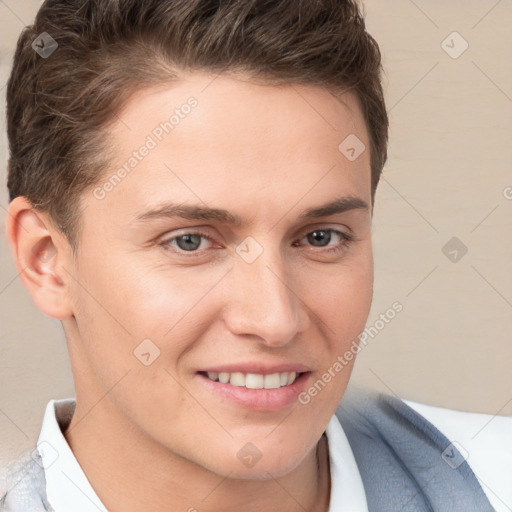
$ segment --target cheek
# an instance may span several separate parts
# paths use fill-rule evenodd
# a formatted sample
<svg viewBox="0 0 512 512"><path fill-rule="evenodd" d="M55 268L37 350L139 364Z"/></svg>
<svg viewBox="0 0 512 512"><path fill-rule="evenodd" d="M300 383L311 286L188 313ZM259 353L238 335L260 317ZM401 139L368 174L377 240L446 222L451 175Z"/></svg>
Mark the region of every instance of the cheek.
<svg viewBox="0 0 512 512"><path fill-rule="evenodd" d="M299 400L307 409L311 407L315 411L313 414L327 422L334 412L342 398L349 381L358 351L359 336L364 329L370 310L373 292L373 262L370 250L364 252L354 265L339 266L336 271L332 271L321 292L315 288L317 298L313 312L317 319L316 325L324 340L324 349L314 381Z"/></svg>
<svg viewBox="0 0 512 512"><path fill-rule="evenodd" d="M82 360L87 360L87 371L92 371L103 389L112 389L109 396L119 409L137 423L144 423L144 418L170 418L175 421L200 412L185 399L181 388L175 382L183 377L178 374L178 363L202 333L215 315L214 304L204 299L207 292L218 278L204 276L191 279L183 273L144 269L140 271L125 272L123 268L138 269L143 265L132 263L123 265L82 266L76 278L75 301L78 307L75 315L79 332Z"/></svg>
<svg viewBox="0 0 512 512"><path fill-rule="evenodd" d="M105 379L115 379L115 373L120 374L130 368L133 376L138 376L142 379L151 378L152 373L167 368L173 372L182 357L214 320L218 313L216 304L209 300L208 293L222 277L224 269L217 269L192 272L177 268L149 267L138 259L137 261L83 268L78 279L88 287L78 287L77 304L81 305L77 313L77 322L88 356L96 370ZM142 363L155 360L147 367Z"/></svg>
<svg viewBox="0 0 512 512"><path fill-rule="evenodd" d="M340 265L330 271L328 276L323 277L321 290L316 287L312 290L316 298L312 296L311 303L315 305L315 312L321 321L319 326L324 326L323 331L326 338L332 341L339 349L348 344L363 330L370 310L373 292L373 263L370 248L357 259L357 264Z"/></svg>
<svg viewBox="0 0 512 512"><path fill-rule="evenodd" d="M135 336L156 335L160 338L174 328L201 299L215 280L216 275L192 275L178 268L163 268L163 266L149 266L142 257L119 259L106 262L100 266L93 263L82 271L81 282L89 282L85 295L81 293L81 299L90 305L87 295L92 295L96 300L97 310L103 310L103 316L107 322L124 328Z"/></svg>

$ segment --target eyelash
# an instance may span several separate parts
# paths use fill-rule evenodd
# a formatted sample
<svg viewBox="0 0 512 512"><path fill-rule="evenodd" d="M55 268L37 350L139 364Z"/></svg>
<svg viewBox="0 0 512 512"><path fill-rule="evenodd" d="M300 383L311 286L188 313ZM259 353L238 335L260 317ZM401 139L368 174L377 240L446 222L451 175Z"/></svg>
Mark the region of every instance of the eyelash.
<svg viewBox="0 0 512 512"><path fill-rule="evenodd" d="M351 234L330 228L324 229L319 228L307 232L301 237L299 241L311 234L315 232L322 231L333 233L340 236L341 239L339 243L332 247L326 249L319 247L321 253L326 254L336 254L341 252L349 246L351 242L355 241L355 237ZM165 250L169 250L170 243L180 238L189 235L200 236L211 242L213 242L212 238L206 233L199 231L188 231L176 236L163 240L161 243ZM175 247L172 248L177 254L186 256L187 257L192 257L200 255L206 250L185 251Z"/></svg>

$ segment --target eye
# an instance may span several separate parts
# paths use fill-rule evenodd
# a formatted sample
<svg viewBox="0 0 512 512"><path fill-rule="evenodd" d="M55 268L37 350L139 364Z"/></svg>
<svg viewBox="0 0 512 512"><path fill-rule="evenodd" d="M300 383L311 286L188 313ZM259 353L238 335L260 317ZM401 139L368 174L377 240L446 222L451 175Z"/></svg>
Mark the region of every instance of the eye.
<svg viewBox="0 0 512 512"><path fill-rule="evenodd" d="M352 235L333 229L318 229L311 232L307 233L305 237L300 240L301 242L305 240L309 244L314 247L320 248L329 247L329 248L326 252L337 252L341 251L349 245L354 239Z"/></svg>
<svg viewBox="0 0 512 512"><path fill-rule="evenodd" d="M180 251L185 252L196 252L200 250L205 250L206 248L203 243L204 239L211 243L211 240L209 236L203 233L197 232L188 232L162 241L162 244L164 247L169 246L176 248Z"/></svg>

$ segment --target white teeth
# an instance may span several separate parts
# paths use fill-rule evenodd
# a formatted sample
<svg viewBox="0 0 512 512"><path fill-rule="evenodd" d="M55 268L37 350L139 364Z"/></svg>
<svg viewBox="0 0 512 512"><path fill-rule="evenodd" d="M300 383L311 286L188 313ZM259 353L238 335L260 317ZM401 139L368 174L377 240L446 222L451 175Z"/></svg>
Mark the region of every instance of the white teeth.
<svg viewBox="0 0 512 512"><path fill-rule="evenodd" d="M244 386L246 385L246 381L245 376L243 373L239 372L232 372L230 376L230 384L234 386Z"/></svg>
<svg viewBox="0 0 512 512"><path fill-rule="evenodd" d="M245 386L250 389L260 389L264 387L264 376L260 374L252 374L250 373L246 375L246 379Z"/></svg>
<svg viewBox="0 0 512 512"><path fill-rule="evenodd" d="M280 386L280 377L279 373L274 373L276 374L265 375L264 380L264 388L267 389L272 389L279 388Z"/></svg>
<svg viewBox="0 0 512 512"><path fill-rule="evenodd" d="M234 386L241 387L245 387L249 389L275 389L292 384L296 379L298 375L297 372L284 372L264 375L251 373L246 374L239 372L227 373L229 372L206 372L209 379L223 383L229 383Z"/></svg>

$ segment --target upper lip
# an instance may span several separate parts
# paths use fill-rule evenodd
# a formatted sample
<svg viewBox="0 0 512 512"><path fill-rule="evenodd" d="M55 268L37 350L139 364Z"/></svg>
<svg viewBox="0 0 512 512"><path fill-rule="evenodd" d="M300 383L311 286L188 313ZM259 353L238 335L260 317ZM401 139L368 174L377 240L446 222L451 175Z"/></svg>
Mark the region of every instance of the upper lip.
<svg viewBox="0 0 512 512"><path fill-rule="evenodd" d="M247 362L245 363L235 363L218 365L200 369L199 372L211 372L222 373L220 372L231 373L238 372L247 374L248 373L261 374L265 375L270 374L289 372L294 372L299 373L312 371L307 365L296 363L267 364L260 362Z"/></svg>

